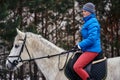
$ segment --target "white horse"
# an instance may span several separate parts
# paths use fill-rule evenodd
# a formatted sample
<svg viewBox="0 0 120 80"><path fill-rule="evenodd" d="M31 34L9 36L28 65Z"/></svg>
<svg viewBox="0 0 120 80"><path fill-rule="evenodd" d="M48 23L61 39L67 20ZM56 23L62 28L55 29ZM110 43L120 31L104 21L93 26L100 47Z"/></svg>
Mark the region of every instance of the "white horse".
<svg viewBox="0 0 120 80"><path fill-rule="evenodd" d="M22 61L23 60L27 60L36 58L45 56L50 55L52 55L60 53L64 51L63 49L56 46L55 45L44 38L42 36L27 32L27 33L22 32L18 30L17 31L18 35L15 38L15 39L12 50L11 50L10 54L7 59L6 64L7 68L10 70L16 70L16 68L21 66L23 64ZM47 80L67 80L66 76L64 75L64 71L62 70L61 72L58 68L59 60L58 62L58 58L59 57L55 56L51 58L37 59L35 61L38 67L42 72L44 75L46 79ZM115 57L117 58L111 58L107 59L107 75L106 80L120 80L120 57ZM61 55L60 66L62 67L65 63L66 58L66 54L65 53L62 57Z"/></svg>

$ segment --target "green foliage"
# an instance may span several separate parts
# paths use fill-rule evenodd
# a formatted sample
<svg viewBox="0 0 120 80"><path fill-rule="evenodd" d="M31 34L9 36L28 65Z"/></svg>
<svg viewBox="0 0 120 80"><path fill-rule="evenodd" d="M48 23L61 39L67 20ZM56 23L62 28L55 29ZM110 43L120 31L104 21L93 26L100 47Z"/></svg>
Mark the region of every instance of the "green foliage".
<svg viewBox="0 0 120 80"><path fill-rule="evenodd" d="M0 19L1 21L6 19L6 17L8 14L7 8L7 4L3 4L1 5L0 6Z"/></svg>
<svg viewBox="0 0 120 80"><path fill-rule="evenodd" d="M67 11L65 10L72 8L74 4L74 1L72 0L62 0L58 2L56 2L55 6L52 7L56 9L55 10L61 13L63 13Z"/></svg>
<svg viewBox="0 0 120 80"><path fill-rule="evenodd" d="M32 23L27 27L25 28L26 30L27 31L35 33L37 33L36 29L37 31L37 29L36 25Z"/></svg>

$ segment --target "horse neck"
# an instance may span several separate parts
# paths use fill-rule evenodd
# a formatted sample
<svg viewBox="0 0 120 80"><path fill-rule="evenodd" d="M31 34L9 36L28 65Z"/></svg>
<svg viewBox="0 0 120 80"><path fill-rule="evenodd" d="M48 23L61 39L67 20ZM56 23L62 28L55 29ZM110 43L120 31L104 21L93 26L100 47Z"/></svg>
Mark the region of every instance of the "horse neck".
<svg viewBox="0 0 120 80"><path fill-rule="evenodd" d="M59 62L58 64L58 56L56 57L49 58L43 59L35 60L36 63L39 68L42 72L46 78L48 80L66 80L66 76L65 78L64 73L63 71L59 71L58 66ZM49 55L57 54L63 52L64 50L56 46L45 39L41 37L39 38L38 38L31 40L29 40L33 42L29 42L32 44L28 46L32 46L31 49L32 49L31 51L33 54L32 53L33 57L34 58L41 57ZM65 62L66 56L64 55L65 56L61 56L60 65L63 66Z"/></svg>

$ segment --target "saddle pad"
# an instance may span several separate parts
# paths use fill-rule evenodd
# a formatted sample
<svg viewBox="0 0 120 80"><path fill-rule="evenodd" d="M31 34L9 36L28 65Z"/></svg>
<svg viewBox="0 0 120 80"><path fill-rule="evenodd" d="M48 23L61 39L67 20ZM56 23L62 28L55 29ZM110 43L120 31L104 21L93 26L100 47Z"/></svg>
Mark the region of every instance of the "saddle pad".
<svg viewBox="0 0 120 80"><path fill-rule="evenodd" d="M95 64L92 64L91 70L91 74L90 75L93 79L94 80L100 80L105 79L107 72L107 60L105 58L104 60L99 62L99 61L96 63L92 62Z"/></svg>

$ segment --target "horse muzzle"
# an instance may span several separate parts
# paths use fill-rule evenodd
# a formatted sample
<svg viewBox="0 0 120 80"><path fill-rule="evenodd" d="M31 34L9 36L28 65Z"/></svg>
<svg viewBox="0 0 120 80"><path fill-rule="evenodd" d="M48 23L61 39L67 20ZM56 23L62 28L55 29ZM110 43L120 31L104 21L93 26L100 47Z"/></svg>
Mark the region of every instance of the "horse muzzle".
<svg viewBox="0 0 120 80"><path fill-rule="evenodd" d="M6 68L9 70L14 70L17 65L18 65L18 62L19 61L15 60L12 62L8 60L6 63Z"/></svg>
<svg viewBox="0 0 120 80"><path fill-rule="evenodd" d="M12 71L14 68L10 63L6 63L6 69Z"/></svg>

